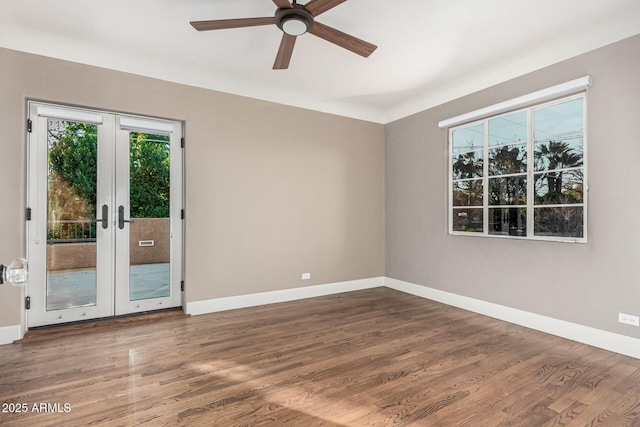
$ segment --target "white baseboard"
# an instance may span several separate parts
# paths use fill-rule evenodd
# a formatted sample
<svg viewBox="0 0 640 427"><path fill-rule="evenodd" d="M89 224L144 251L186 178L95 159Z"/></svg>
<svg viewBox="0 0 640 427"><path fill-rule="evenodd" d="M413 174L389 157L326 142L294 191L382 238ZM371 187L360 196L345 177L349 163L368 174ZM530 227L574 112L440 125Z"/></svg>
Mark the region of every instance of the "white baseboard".
<svg viewBox="0 0 640 427"><path fill-rule="evenodd" d="M470 311L547 333L553 335L640 359L640 339L605 331L512 308L427 287L414 284L391 278L385 277L383 282L386 287Z"/></svg>
<svg viewBox="0 0 640 427"><path fill-rule="evenodd" d="M0 327L0 345L10 344L17 340L22 338L20 325L12 325L8 326Z"/></svg>
<svg viewBox="0 0 640 427"><path fill-rule="evenodd" d="M384 286L384 277L371 278L298 288L235 296L192 302L186 304L186 314L193 315L197 315L229 310L303 299L340 293L380 287Z"/></svg>

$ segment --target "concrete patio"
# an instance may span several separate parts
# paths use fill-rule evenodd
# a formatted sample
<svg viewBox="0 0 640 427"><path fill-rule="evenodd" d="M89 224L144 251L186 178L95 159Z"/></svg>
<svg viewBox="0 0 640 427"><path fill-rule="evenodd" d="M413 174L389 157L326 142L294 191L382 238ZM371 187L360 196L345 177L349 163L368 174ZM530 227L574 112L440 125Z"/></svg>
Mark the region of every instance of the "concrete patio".
<svg viewBox="0 0 640 427"><path fill-rule="evenodd" d="M96 269L91 269L76 270L48 273L47 306L47 311L94 305L96 301ZM170 263L158 263L130 266L130 282L129 299L132 301L166 296L170 295Z"/></svg>

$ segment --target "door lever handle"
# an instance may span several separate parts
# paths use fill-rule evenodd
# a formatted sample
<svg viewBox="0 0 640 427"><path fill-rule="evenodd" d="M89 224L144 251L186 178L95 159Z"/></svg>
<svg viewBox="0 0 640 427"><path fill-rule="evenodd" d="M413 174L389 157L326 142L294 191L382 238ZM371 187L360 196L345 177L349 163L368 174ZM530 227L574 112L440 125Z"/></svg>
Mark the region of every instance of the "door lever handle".
<svg viewBox="0 0 640 427"><path fill-rule="evenodd" d="M101 219L95 218L97 219L92 219L91 222L94 223L101 222L102 224L101 225L103 229L107 229L108 227L108 207L106 204L102 206L102 217Z"/></svg>
<svg viewBox="0 0 640 427"><path fill-rule="evenodd" d="M118 211L119 216L118 223L119 229L123 229L125 223L132 223L135 221L130 219L128 220L124 219L124 206L119 206Z"/></svg>

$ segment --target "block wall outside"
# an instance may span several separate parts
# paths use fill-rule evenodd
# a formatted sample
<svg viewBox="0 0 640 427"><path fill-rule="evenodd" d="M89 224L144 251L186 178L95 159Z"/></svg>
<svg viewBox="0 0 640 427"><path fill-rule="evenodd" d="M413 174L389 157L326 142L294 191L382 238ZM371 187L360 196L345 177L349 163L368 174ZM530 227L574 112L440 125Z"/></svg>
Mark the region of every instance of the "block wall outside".
<svg viewBox="0 0 640 427"><path fill-rule="evenodd" d="M130 225L130 259L132 265L166 263L170 262L170 220L166 218L137 218ZM47 250L47 258L48 270L52 271L95 268L96 262L96 243L71 243L48 245ZM140 246L138 242L154 240L154 246Z"/></svg>

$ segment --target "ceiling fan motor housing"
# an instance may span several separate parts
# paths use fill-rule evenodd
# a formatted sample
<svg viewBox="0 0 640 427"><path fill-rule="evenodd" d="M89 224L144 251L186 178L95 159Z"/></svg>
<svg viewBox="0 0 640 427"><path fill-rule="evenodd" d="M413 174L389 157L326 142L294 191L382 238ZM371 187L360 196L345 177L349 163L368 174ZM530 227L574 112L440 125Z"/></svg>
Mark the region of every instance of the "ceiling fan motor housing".
<svg viewBox="0 0 640 427"><path fill-rule="evenodd" d="M298 36L305 34L313 26L314 22L313 16L305 9L303 5L293 4L291 8L278 9L275 14L275 22L278 28L289 35Z"/></svg>

